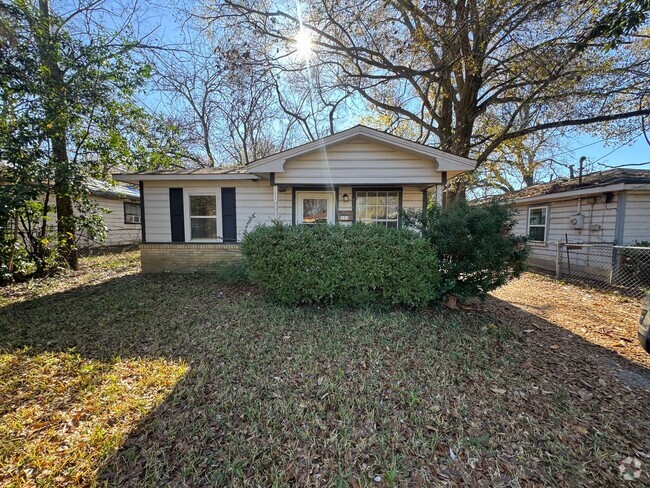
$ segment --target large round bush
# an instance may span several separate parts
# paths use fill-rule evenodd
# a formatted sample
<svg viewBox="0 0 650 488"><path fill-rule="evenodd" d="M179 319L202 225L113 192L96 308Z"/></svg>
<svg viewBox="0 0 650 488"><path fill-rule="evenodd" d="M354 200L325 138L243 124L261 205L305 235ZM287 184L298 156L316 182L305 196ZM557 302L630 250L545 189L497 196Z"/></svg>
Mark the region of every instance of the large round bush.
<svg viewBox="0 0 650 488"><path fill-rule="evenodd" d="M336 225L292 226L276 223L268 226L259 226L244 236L241 248L251 280L283 303L290 304L328 302L354 306L375 305L403 305L411 307L420 307L438 299L440 279L437 256L428 242L409 230L396 229L360 224L345 226Z"/></svg>

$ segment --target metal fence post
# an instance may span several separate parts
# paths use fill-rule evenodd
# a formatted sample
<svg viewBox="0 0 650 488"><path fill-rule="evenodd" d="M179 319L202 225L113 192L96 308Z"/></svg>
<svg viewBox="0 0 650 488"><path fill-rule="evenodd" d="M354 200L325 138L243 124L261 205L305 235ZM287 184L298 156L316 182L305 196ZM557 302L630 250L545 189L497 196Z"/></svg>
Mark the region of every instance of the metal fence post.
<svg viewBox="0 0 650 488"><path fill-rule="evenodd" d="M616 247L612 245L611 264L611 265L609 277L609 285L614 285L616 280L616 271L617 267L618 251Z"/></svg>
<svg viewBox="0 0 650 488"><path fill-rule="evenodd" d="M556 244L556 271L555 276L558 281L561 277L562 257L561 247L561 243L558 241Z"/></svg>

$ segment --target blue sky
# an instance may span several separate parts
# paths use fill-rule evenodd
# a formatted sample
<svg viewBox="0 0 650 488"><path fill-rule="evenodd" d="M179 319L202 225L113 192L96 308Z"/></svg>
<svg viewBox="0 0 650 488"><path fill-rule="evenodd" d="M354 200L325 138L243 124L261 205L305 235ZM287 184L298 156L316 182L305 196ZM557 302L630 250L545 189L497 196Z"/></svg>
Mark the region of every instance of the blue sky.
<svg viewBox="0 0 650 488"><path fill-rule="evenodd" d="M635 165L630 167L645 169L650 169L650 146L641 134L632 144L613 143L609 145L602 141L603 137L596 137L583 133L576 127L574 136L565 138L566 150L562 150L563 155L562 159L567 162L574 158L577 166L578 159L582 156L586 156L589 162L610 166L617 166ZM153 25L157 25L156 36L166 43L172 44L178 42L182 42L181 29L177 11L178 5L170 4L164 2L157 4L155 9L149 12L148 21ZM355 125L365 113L349 113L350 125ZM160 94L151 93L146 98L154 105L161 102ZM163 111L168 111L172 107L164 107ZM638 166L642 162L646 162L644 166ZM342 130L347 127L338 127Z"/></svg>
<svg viewBox="0 0 650 488"><path fill-rule="evenodd" d="M624 166L644 162L647 164L641 166L631 166L640 169L650 169L650 147L642 135L636 138L632 144L621 145L621 143L612 145L607 145L603 142L599 142L602 138L594 137L587 135L580 135L571 141L567 141L567 150L575 147L574 154L576 161L582 156L586 156L590 162L598 161L598 163L613 166Z"/></svg>

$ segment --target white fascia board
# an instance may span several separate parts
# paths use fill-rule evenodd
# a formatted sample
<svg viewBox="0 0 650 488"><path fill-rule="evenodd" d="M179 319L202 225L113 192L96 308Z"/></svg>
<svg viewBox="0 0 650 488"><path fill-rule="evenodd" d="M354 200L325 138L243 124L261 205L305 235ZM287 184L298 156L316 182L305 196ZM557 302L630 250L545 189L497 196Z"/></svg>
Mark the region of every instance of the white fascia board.
<svg viewBox="0 0 650 488"><path fill-rule="evenodd" d="M650 191L650 183L648 184L641 183L631 184L627 183L629 184L625 184L625 188L623 188L627 191Z"/></svg>
<svg viewBox="0 0 650 488"><path fill-rule="evenodd" d="M166 174L162 175L150 174L113 174L113 179L118 181L134 183L134 182L155 180L159 181L170 180L246 180L259 180L262 178L255 174Z"/></svg>

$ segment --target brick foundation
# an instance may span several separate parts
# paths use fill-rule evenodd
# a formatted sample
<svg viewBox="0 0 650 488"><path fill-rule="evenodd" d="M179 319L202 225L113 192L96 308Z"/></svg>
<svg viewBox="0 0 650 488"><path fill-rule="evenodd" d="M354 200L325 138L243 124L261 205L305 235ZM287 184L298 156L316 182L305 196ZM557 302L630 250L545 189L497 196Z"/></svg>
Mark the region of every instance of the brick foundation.
<svg viewBox="0 0 650 488"><path fill-rule="evenodd" d="M222 263L235 263L241 261L241 254L237 243L209 243L204 244L192 243L144 243L140 245L142 272L147 273L176 272L190 272L201 271L208 272L215 271L218 265Z"/></svg>

